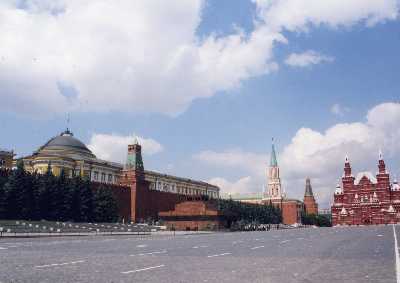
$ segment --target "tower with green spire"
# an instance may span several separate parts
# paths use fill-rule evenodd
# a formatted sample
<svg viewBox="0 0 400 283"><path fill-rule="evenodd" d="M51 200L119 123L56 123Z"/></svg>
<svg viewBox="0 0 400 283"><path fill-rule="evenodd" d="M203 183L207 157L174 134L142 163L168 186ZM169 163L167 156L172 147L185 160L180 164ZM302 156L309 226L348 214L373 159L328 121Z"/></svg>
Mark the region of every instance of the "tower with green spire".
<svg viewBox="0 0 400 283"><path fill-rule="evenodd" d="M144 170L143 159L142 160L141 146L136 138L134 144L130 145L128 145L128 151L127 160L125 165L125 169L128 170L137 170L142 171Z"/></svg>
<svg viewBox="0 0 400 283"><path fill-rule="evenodd" d="M278 167L278 164L276 154L274 142L274 140L272 140L272 146L270 160L270 167Z"/></svg>
<svg viewBox="0 0 400 283"><path fill-rule="evenodd" d="M270 158L270 162L269 166L267 170L267 187L265 192L264 193L264 200L280 200L284 198L284 194L282 191L279 168L277 160L277 156L274 141L274 139L272 139L272 145Z"/></svg>

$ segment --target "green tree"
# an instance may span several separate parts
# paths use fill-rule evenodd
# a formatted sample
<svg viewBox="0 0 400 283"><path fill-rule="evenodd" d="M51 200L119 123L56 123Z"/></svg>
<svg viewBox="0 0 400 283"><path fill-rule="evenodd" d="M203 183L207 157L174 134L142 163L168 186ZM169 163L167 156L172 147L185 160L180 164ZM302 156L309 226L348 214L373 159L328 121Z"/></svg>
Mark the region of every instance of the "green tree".
<svg viewBox="0 0 400 283"><path fill-rule="evenodd" d="M25 190L24 185L25 187L25 176L26 174L24 169L24 165L22 160L17 162L17 169L13 171L7 182L4 186L4 201L5 215L4 215L6 219L15 219L20 218L21 212L20 214L21 204L21 198L19 197L19 193Z"/></svg>
<svg viewBox="0 0 400 283"><path fill-rule="evenodd" d="M5 205L5 190L4 186L7 182L10 174L10 171L5 169L0 169L0 219L6 218L5 217L5 210L6 212Z"/></svg>
<svg viewBox="0 0 400 283"><path fill-rule="evenodd" d="M39 177L38 184L38 197L39 215L41 219L51 220L53 216L54 204L54 189L56 185L56 179L52 172L51 162L50 164L49 162L47 170L45 174Z"/></svg>
<svg viewBox="0 0 400 283"><path fill-rule="evenodd" d="M94 192L94 221L99 222L115 222L118 218L118 214L117 203L113 195L111 188L103 185L100 185Z"/></svg>

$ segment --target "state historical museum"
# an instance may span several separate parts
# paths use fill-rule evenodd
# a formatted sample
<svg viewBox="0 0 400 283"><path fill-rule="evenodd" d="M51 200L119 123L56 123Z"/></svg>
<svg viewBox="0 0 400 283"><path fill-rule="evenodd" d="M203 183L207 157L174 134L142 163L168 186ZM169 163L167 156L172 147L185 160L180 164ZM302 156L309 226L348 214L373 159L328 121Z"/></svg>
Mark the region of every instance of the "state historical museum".
<svg viewBox="0 0 400 283"><path fill-rule="evenodd" d="M360 225L383 224L391 224L400 222L400 187L396 180L391 184L389 174L386 170L386 166L381 153L379 154L378 171L375 177L371 172L360 172L355 178L352 174L351 166L348 158L346 157L342 182L336 188L334 195L334 201L332 207L332 225Z"/></svg>

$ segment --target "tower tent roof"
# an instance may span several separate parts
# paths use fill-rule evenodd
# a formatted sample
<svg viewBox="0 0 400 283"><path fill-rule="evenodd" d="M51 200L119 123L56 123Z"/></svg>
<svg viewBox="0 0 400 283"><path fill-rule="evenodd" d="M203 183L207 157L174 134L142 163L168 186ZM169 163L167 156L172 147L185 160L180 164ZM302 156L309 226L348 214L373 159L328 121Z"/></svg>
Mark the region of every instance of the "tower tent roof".
<svg viewBox="0 0 400 283"><path fill-rule="evenodd" d="M305 195L303 196L312 196L313 198L313 193L310 179L308 177L306 180Z"/></svg>
<svg viewBox="0 0 400 283"><path fill-rule="evenodd" d="M270 166L273 167L277 167L278 165L276 154L274 143L272 143L272 147L270 161Z"/></svg>

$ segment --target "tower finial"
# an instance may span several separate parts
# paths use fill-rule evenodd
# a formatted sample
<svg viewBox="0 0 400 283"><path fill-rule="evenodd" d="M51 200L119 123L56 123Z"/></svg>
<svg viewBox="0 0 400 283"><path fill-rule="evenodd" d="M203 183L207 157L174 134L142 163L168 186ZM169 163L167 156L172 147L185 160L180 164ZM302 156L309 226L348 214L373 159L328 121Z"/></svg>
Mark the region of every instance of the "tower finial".
<svg viewBox="0 0 400 283"><path fill-rule="evenodd" d="M346 153L345 159L345 163L349 163L349 158L347 154Z"/></svg>
<svg viewBox="0 0 400 283"><path fill-rule="evenodd" d="M381 149L379 149L379 160L383 160L383 154Z"/></svg>
<svg viewBox="0 0 400 283"><path fill-rule="evenodd" d="M134 141L134 145L139 145L139 141L137 137L138 136L135 136Z"/></svg>

